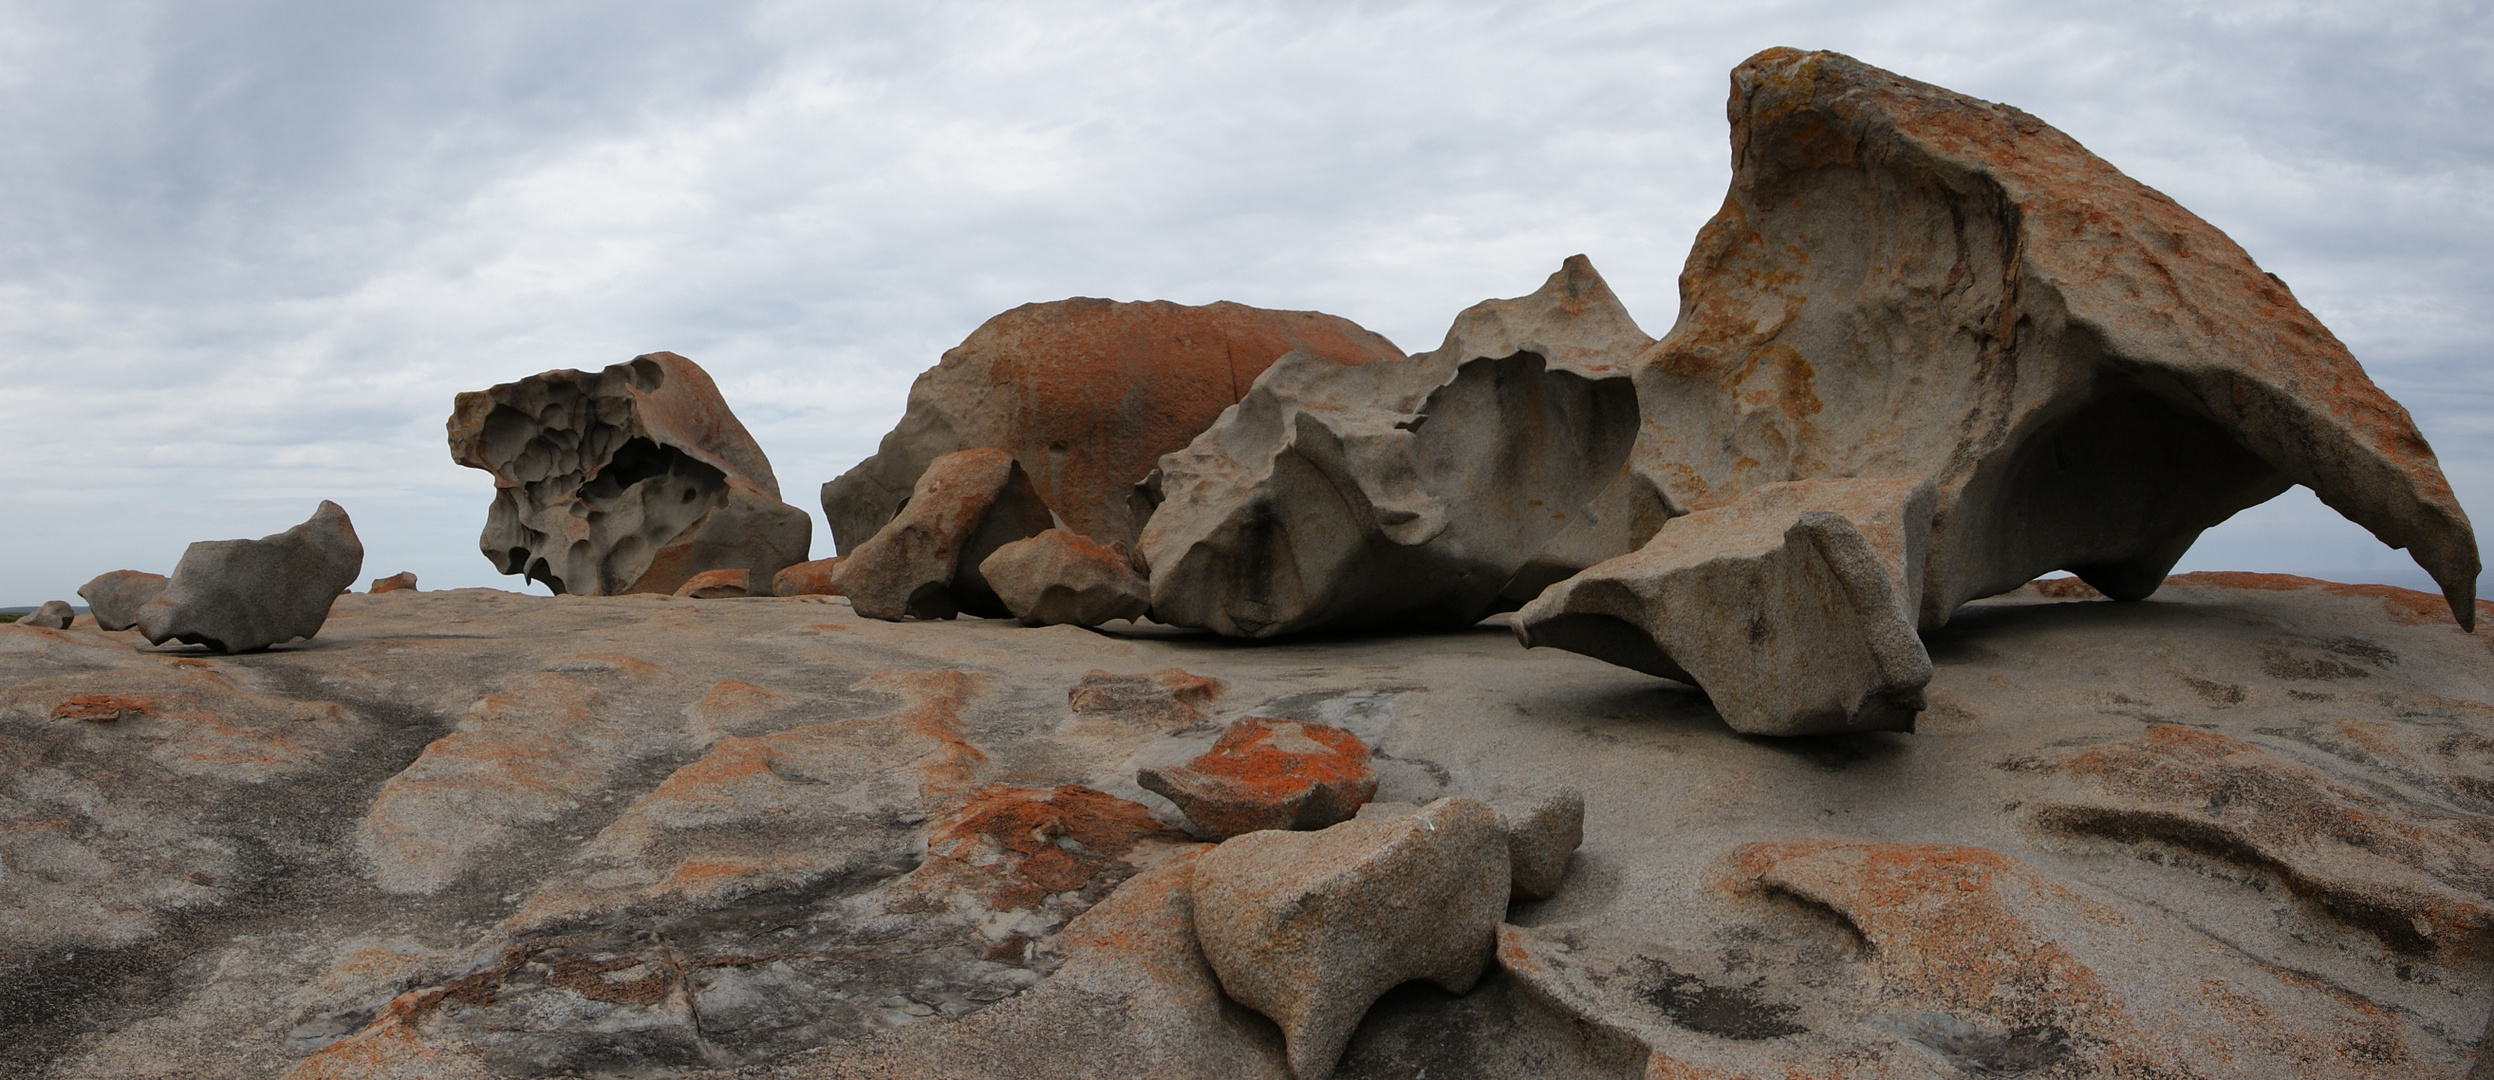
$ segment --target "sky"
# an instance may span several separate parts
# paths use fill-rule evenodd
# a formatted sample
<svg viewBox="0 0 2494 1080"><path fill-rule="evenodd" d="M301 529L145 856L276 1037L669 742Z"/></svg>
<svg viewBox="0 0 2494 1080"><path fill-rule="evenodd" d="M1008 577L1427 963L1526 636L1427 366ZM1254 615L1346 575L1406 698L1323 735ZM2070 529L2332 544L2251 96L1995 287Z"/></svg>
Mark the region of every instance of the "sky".
<svg viewBox="0 0 2494 1080"><path fill-rule="evenodd" d="M771 458L787 500L816 514L815 555L832 554L815 489L864 457L900 415L910 379L989 316L1026 302L1085 296L1327 310L1424 351L1471 302L1529 292L1569 254L1586 252L1650 334L1669 329L1681 262L1729 180L1724 102L1730 68L1771 45L1823 48L2036 114L2230 234L2349 344L2379 384L2411 409L2469 509L2494 505L2494 143L2494 4L1904 3L809 3L0 0L0 415L11 428L0 477L12 513L0 541L0 605L34 605L113 568L169 571L187 541L273 534L332 498L351 512L367 550L365 577L414 570L425 587L520 587L477 552L492 481L449 460L443 428L454 394L556 368L598 368L663 348L702 363ZM2414 564L2297 490L2208 532L2182 564L2425 586Z"/></svg>

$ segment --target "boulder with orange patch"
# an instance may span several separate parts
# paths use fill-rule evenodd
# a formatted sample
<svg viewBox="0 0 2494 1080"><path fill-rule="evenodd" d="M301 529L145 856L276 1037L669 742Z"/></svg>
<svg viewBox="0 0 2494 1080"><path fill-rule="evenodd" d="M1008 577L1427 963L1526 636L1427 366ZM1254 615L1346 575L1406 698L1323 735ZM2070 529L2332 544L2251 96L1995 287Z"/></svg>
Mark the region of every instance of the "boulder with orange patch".
<svg viewBox="0 0 2494 1080"><path fill-rule="evenodd" d="M496 491L479 547L501 572L541 582L557 593L604 595L637 592L671 593L691 576L711 569L742 568L760 582L807 556L811 527L807 514L781 501L771 465L703 369L683 356L660 351L597 372L559 370L459 395L447 428L453 460L494 475Z"/></svg>
<svg viewBox="0 0 2494 1080"><path fill-rule="evenodd" d="M1003 449L1023 465L1039 493L1073 531L1100 541L1133 543L1150 506L1137 506L1134 490L1162 455L1182 447L1236 401L1270 364L1294 351L1336 367L1402 357L1393 343L1342 318L1315 312L1267 310L1226 302L1201 306L1077 298L1021 306L989 320L914 382L904 417L871 457L822 487L822 503L839 551L847 555L895 517L928 466L942 455L973 448Z"/></svg>
<svg viewBox="0 0 2494 1080"><path fill-rule="evenodd" d="M1370 749L1353 733L1328 725L1251 716L1232 723L1210 749L1181 766L1143 768L1138 775L1139 785L1173 801L1202 835L1218 840L1260 830L1320 829L1350 818L1375 794L1379 780L1369 763Z"/></svg>
<svg viewBox="0 0 2494 1080"><path fill-rule="evenodd" d="M1678 516L1733 504L1765 486L1806 479L1889 478L1934 484L1926 547L1899 585L1916 627L1935 630L1962 604L2063 568L2117 600L2147 597L2202 531L2299 483L2432 573L2462 627L2472 625L2479 558L2472 528L2409 414L2374 385L2339 341L2226 235L2025 112L1913 81L1834 53L1769 49L1732 72L1733 182L1721 212L1701 231L1681 278L1682 308L1673 331L1633 360L1642 427L1629 465ZM1709 606L1627 618L1565 646L1613 661L1687 647L1655 636L1653 624L1739 626L1736 610ZM1625 559L1588 570L1524 616L1525 630L1653 588L1658 569ZM1761 730L1795 733L1875 726L1847 713L1783 711ZM1710 694L1739 697L1759 686L1754 675L1697 675ZM1813 567L1793 562L1766 589L1809 592ZM1829 656L1851 652L1838 635L1825 638ZM1654 542L1679 543L1670 526Z"/></svg>
<svg viewBox="0 0 2494 1080"><path fill-rule="evenodd" d="M1107 621L1140 619L1149 611L1149 587L1120 550L1063 530L1054 529L999 547L980 563L980 572L1007 609L1029 626L1062 625L1096 626Z"/></svg>
<svg viewBox="0 0 2494 1080"><path fill-rule="evenodd" d="M1007 544L1046 532L1052 526L1050 508L1036 495L1027 472L1007 453L992 449L972 449L949 454L936 460L920 475L907 507L869 540L845 554L829 576L832 589L849 599L859 615L881 619L948 619L963 612L982 617L1004 617L1011 613L982 575L981 566L988 557Z"/></svg>

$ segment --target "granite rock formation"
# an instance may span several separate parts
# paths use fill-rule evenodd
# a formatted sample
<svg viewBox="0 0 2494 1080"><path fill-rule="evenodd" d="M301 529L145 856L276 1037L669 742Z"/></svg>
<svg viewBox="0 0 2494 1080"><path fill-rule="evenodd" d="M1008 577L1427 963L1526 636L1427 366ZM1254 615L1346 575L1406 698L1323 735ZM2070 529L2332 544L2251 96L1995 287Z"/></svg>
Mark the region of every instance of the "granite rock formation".
<svg viewBox="0 0 2494 1080"><path fill-rule="evenodd" d="M83 1080L164 1074L344 1078L639 1073L800 1080L1116 1075L1288 1076L1277 1028L1224 996L1194 940L1188 845L1116 800L1159 807L1133 780L1137 761L1186 760L1245 715L1342 726L1370 747L1379 807L1467 794L1507 809L1510 841L1555 777L1584 792L1583 842L1551 897L1511 904L1499 968L1460 998L1426 985L1387 992L1354 1030L1335 1077L1573 1078L2120 1074L2337 1078L2464 1075L2493 1005L2486 823L2494 812L2494 648L2457 630L2439 595L2260 575L2183 575L2147 603L2113 603L2066 577L1972 603L1927 638L1935 669L1917 732L1740 739L1703 695L1561 649L1518 650L1503 631L1234 643L1199 635L862 619L838 596L689 603L650 596L544 598L478 589L340 596L314 647L232 655L137 649L138 635L95 628L0 630L0 761L0 922L0 1074Z"/></svg>
<svg viewBox="0 0 2494 1080"><path fill-rule="evenodd" d="M194 542L185 550L163 590L138 609L136 628L153 645L172 641L205 646L216 652L250 652L318 633L337 597L349 589L361 571L365 552L344 509L325 499L308 520L284 532L261 538Z"/></svg>
<svg viewBox="0 0 2494 1080"><path fill-rule="evenodd" d="M368 593L384 593L400 591L416 591L418 578L413 572L402 572L386 577L373 579L369 584Z"/></svg>
<svg viewBox="0 0 2494 1080"><path fill-rule="evenodd" d="M1149 584L1132 569L1130 557L1115 548L1060 529L1050 529L1035 536L1001 546L980 563L979 570L1006 609L1030 626L1059 625L1095 626L1109 621L1141 619L1149 610Z"/></svg>
<svg viewBox="0 0 2494 1080"><path fill-rule="evenodd" d="M1511 870L1495 810L1475 800L1451 797L1398 817L1347 821L1316 832L1259 831L1232 838L1196 860L1192 884L1196 937L1227 995L1273 1019L1283 1033L1291 1074L1298 1080L1326 1080L1353 1032L1378 996L1409 980L1426 979L1457 995L1469 990L1491 959L1494 932L1507 907Z"/></svg>
<svg viewBox="0 0 2494 1080"><path fill-rule="evenodd" d="M981 564L1001 547L1048 531L1052 522L1051 510L1034 491L1028 475L1011 455L996 449L974 449L947 454L931 463L919 477L905 508L870 539L842 556L830 575L831 588L850 599L860 614L879 619L949 619L960 613L996 619L1011 614L981 573Z"/></svg>
<svg viewBox="0 0 2494 1080"><path fill-rule="evenodd" d="M781 569L772 579L771 596L837 595L837 591L831 583L832 572L842 560L836 557L791 564Z"/></svg>
<svg viewBox="0 0 2494 1080"><path fill-rule="evenodd" d="M1200 306L1079 298L1017 307L986 322L913 383L904 417L871 457L822 488L822 502L839 554L848 554L894 518L931 462L956 450L1001 449L1019 461L1067 529L1103 543L1134 543L1148 505L1137 508L1133 486L1151 472L1160 456L1183 446L1222 413L1276 358L1298 350L1338 366L1403 357L1392 343L1343 319L1315 312L1265 310L1227 302Z"/></svg>
<svg viewBox="0 0 2494 1080"><path fill-rule="evenodd" d="M479 546L500 571L542 583L558 593L608 595L635 592L671 593L689 577L709 569L742 568L761 581L807 556L812 523L806 513L781 501L769 461L728 407L708 374L684 356L659 351L595 372L562 369L459 396L447 427L452 457L460 464L492 473L497 490Z"/></svg>
<svg viewBox="0 0 2494 1080"><path fill-rule="evenodd" d="M51 600L22 615L15 621L15 625L63 630L69 629L76 617L74 609L65 601Z"/></svg>
<svg viewBox="0 0 2494 1080"><path fill-rule="evenodd" d="M1567 787L1515 812L1500 808L1500 827L1508 846L1512 893L1530 900L1546 899L1557 893L1573 854L1583 839L1584 804L1582 793Z"/></svg>
<svg viewBox="0 0 2494 1080"><path fill-rule="evenodd" d="M1439 350L1347 368L1304 353L1279 359L1217 423L1159 464L1160 503L1141 535L1157 620L1236 636L1265 637L1314 629L1374 626L1431 630L1465 626L1531 599L1548 584L1639 545L1664 518L1662 506L1625 466L1639 423L1626 361L1650 343L1587 260L1576 255L1528 297L1483 302L1458 316Z"/></svg>
<svg viewBox="0 0 2494 1080"><path fill-rule="evenodd" d="M1681 278L1682 306L1673 330L1632 362L1643 425L1629 465L1679 516L1728 506L1771 484L1814 479L1929 481L1934 492L1921 553L1885 584L1914 629L1938 629L1961 604L2062 568L2119 600L2147 597L2201 531L2298 483L2417 562L2438 581L2459 624L2472 626L2479 559L2473 532L2421 434L2330 332L2224 234L2029 114L1903 78L1837 54L1774 49L1736 68L1730 105L1734 176L1723 209L1701 232ZM1711 599L1698 552L1734 538L1689 534L1730 527L1720 519L1672 521L1652 541L1678 554L1621 558L1566 582L1519 616L1520 634L1659 672L1675 665L1725 699L1752 703L1725 713L1742 730L1793 733L1909 724L1922 664L1909 634L1888 651L1865 640L1896 637L1869 581L1834 567L1809 508L1794 503L1783 526L1803 527L1815 549L1749 556L1757 586L1793 602L1758 614L1784 680L1812 688L1794 701L1727 656L1711 625L1739 620Z"/></svg>
<svg viewBox="0 0 2494 1080"><path fill-rule="evenodd" d="M742 568L727 568L707 571L694 575L678 586L671 595L680 598L705 599L736 598L749 595L750 572Z"/></svg>
<svg viewBox="0 0 2494 1080"><path fill-rule="evenodd" d="M1319 830L1353 817L1375 794L1379 780L1369 761L1370 748L1351 732L1329 725L1251 716L1232 722L1208 750L1181 765L1143 768L1138 775L1139 786L1170 800L1202 836L1217 841L1260 830Z"/></svg>
<svg viewBox="0 0 2494 1080"><path fill-rule="evenodd" d="M76 590L79 596L87 601L98 626L111 632L135 627L139 608L164 590L168 579L162 575L130 570L116 570L98 576Z"/></svg>

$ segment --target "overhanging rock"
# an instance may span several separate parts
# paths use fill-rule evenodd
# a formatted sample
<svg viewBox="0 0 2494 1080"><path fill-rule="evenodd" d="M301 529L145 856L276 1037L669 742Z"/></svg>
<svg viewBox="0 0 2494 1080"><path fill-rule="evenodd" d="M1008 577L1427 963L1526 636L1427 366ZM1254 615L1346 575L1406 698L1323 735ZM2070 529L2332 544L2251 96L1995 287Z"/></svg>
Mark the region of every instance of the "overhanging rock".
<svg viewBox="0 0 2494 1080"><path fill-rule="evenodd" d="M811 526L808 514L781 501L768 460L700 367L682 356L660 351L594 372L562 370L459 395L447 429L453 460L494 474L497 490L479 546L500 571L544 583L557 593L604 595L637 592L671 593L695 574L714 569L745 569L752 580L768 582L780 568L807 558Z"/></svg>

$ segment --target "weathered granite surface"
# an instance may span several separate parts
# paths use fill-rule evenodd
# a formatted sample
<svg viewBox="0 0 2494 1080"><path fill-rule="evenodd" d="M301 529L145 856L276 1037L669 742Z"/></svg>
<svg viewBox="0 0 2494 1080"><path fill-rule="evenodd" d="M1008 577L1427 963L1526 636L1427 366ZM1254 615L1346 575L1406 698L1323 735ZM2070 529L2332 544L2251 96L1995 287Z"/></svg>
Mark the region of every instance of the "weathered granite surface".
<svg viewBox="0 0 2494 1080"><path fill-rule="evenodd" d="M1134 784L1138 768L1197 757L1229 721L1252 714L1343 726L1374 748L1381 803L1455 795L1526 806L1564 782L1584 795L1583 839L1550 899L1509 906L1493 972L1467 996L1411 986L1387 994L1350 1038L1337 1077L1441 1077L2461 1076L2494 1002L2494 642L2458 631L2439 595L2253 575L2187 575L2141 603L2109 603L2065 579L1972 604L1925 640L1935 667L1918 730L1779 739L1741 737L1689 688L1561 650L1522 651L1499 624L1445 635L1247 643L1144 626L1117 634L980 619L891 623L857 617L842 598L532 597L478 590L341 595L319 637L248 656L146 648L134 632L0 627L0 1072L33 1077L756 1076L1286 1076L1272 1024L1220 996L1192 936L1188 842L1172 807Z"/></svg>

